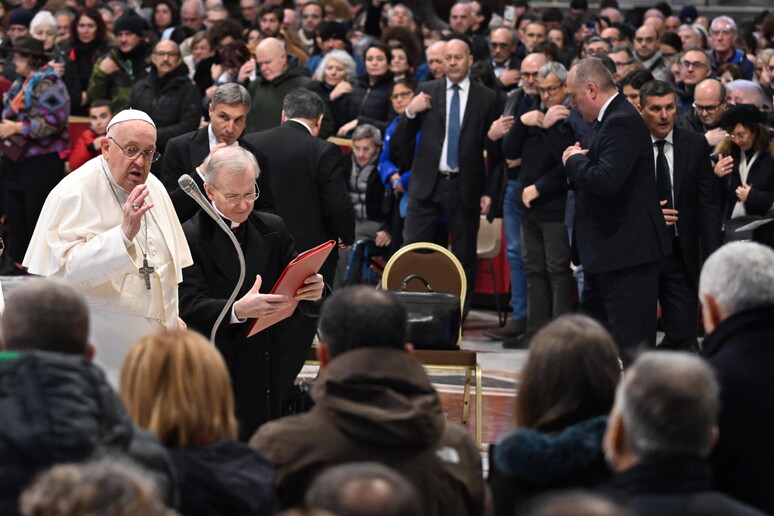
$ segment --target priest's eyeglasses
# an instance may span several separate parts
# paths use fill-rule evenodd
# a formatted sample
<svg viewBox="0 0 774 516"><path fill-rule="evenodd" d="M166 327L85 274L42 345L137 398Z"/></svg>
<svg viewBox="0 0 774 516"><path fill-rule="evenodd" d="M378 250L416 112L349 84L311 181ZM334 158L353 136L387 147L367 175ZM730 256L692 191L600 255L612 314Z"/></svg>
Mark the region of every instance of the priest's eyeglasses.
<svg viewBox="0 0 774 516"><path fill-rule="evenodd" d="M226 202L232 205L236 205L244 201L248 203L251 203L256 201L260 195L260 191L257 185L255 187L255 191L256 192L242 195L223 195L218 189L213 186L212 187Z"/></svg>
<svg viewBox="0 0 774 516"><path fill-rule="evenodd" d="M112 137L107 137L111 140L121 149L123 153L126 158L132 160L136 159L139 154L142 154L145 162L155 163L162 156L159 152L152 150L141 151L138 147L131 145L126 148L122 146Z"/></svg>

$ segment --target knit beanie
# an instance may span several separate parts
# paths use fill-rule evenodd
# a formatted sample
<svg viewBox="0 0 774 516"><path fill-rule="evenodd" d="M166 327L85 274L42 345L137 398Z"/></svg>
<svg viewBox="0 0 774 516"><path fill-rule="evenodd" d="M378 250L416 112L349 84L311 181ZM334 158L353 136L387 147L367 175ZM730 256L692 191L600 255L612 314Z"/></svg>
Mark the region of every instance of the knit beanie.
<svg viewBox="0 0 774 516"><path fill-rule="evenodd" d="M11 11L8 24L9 27L13 25L21 25L25 26L29 29L33 16L32 12L28 9L24 8L18 8Z"/></svg>
<svg viewBox="0 0 774 516"><path fill-rule="evenodd" d="M132 11L130 9L115 21L114 31L116 35L122 31L128 31L142 37L147 25L144 19Z"/></svg>

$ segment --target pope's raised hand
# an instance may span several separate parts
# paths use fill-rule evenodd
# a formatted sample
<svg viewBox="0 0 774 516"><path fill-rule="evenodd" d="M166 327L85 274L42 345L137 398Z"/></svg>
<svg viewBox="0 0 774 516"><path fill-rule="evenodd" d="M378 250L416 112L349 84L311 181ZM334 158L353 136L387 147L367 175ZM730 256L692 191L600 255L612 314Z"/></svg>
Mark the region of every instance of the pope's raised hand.
<svg viewBox="0 0 774 516"><path fill-rule="evenodd" d="M144 204L149 192L147 185L142 184L136 186L132 191L123 207L123 219L121 227L124 235L128 240L132 240L136 236L140 229L143 215L154 206L151 204Z"/></svg>

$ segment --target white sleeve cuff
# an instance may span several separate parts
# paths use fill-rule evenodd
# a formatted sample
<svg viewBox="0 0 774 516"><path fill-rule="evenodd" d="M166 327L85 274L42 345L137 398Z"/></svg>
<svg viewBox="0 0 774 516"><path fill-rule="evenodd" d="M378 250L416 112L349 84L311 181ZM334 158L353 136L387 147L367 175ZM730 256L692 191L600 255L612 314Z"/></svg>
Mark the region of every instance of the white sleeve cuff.
<svg viewBox="0 0 774 516"><path fill-rule="evenodd" d="M232 305L230 321L230 324L238 324L243 323L248 319L240 319L236 316L235 311L235 307L236 306Z"/></svg>

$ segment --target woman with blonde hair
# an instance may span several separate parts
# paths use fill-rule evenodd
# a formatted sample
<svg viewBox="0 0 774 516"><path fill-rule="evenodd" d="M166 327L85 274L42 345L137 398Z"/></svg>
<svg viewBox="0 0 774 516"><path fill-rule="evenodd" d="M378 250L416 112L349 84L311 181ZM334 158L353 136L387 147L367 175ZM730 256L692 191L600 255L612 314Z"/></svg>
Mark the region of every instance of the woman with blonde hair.
<svg viewBox="0 0 774 516"><path fill-rule="evenodd" d="M182 516L247 515L273 514L277 507L273 468L261 454L235 439L237 431L231 382L225 363L218 350L200 335L192 331L175 330L154 333L138 341L132 348L123 365L120 382L120 394L135 423L155 433L169 450L178 473Z"/></svg>
<svg viewBox="0 0 774 516"><path fill-rule="evenodd" d="M613 405L616 387L621 375L621 364L618 357L618 350L610 334L597 322L585 316L572 314L559 317L540 330L532 339L527 360L520 374L515 409L516 429L500 440L490 454L490 482L497 515L518 513L533 498L552 490L575 488L595 488L610 476L601 447L608 415Z"/></svg>

